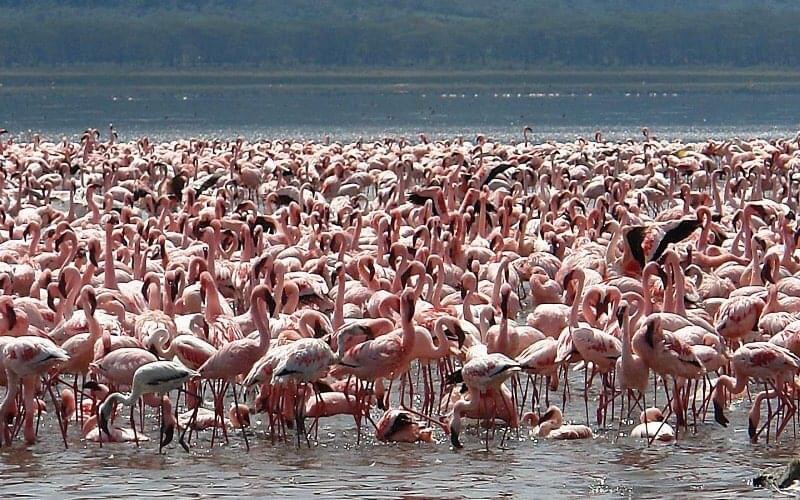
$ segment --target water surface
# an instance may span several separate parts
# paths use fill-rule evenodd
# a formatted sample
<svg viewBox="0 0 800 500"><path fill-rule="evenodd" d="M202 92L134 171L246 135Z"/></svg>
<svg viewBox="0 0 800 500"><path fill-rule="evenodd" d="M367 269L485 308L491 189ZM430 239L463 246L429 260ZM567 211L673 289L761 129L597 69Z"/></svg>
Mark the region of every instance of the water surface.
<svg viewBox="0 0 800 500"><path fill-rule="evenodd" d="M115 498L125 494L154 497L199 497L222 494L278 497L319 495L330 498L435 498L560 497L600 496L605 498L682 496L691 492L703 498L729 498L735 495L768 496L767 490L754 490L748 482L764 467L784 464L800 449L791 424L780 442L750 444L746 432L749 401L733 403L728 429L710 421L680 435L677 444L647 446L644 442L616 436L617 423L604 430L594 425L599 437L592 440L559 442L530 438L527 429L509 433L505 448L500 448L501 430L491 440L488 452L474 424L462 436L463 450L453 451L446 436L438 431L436 444L387 444L375 442L370 435L357 446L351 417L333 417L321 423L318 446L297 448L290 430L288 443L271 444L262 421L255 424L255 435L250 436L251 451L246 453L240 434L231 434L230 444L209 449L210 433L203 433L189 455L173 442L164 455L158 455L156 417L146 419L147 433L154 440L137 449L133 444L109 444L85 443L71 428L68 451L64 449L52 418L44 417L40 442L29 448L18 442L12 448L0 450L0 496L50 497L65 493L70 497ZM582 424L585 420L580 391L568 405L567 419ZM584 375L574 374L571 386L580 387Z"/></svg>
<svg viewBox="0 0 800 500"><path fill-rule="evenodd" d="M579 136L593 136L598 129L611 139L641 138L640 128L647 125L657 137L696 140L711 138L793 136L800 127L800 90L775 90L769 85L750 91L720 83L696 87L687 82L667 83L630 82L616 83L561 80L529 83L519 79L439 81L405 83L402 78L368 84L327 79L266 81L232 78L203 80L186 77L131 78L113 77L78 79L37 75L0 78L0 126L29 138L29 131L41 133L50 138L74 137L89 126L105 131L112 122L124 140L146 135L166 140L185 136L221 137L323 139L326 135L338 140L403 136L415 139L420 131L432 138L474 137L479 132L501 140L520 141L522 126L533 126L533 140L571 140Z"/></svg>
<svg viewBox="0 0 800 500"><path fill-rule="evenodd" d="M291 443L271 445L259 423L248 454L237 435L229 445L209 451L207 435L189 456L173 445L161 456L153 442L138 449L129 444L104 445L81 442L72 428L69 449L64 451L51 418L44 418L40 443L28 448L19 443L10 449L0 449L0 496L118 498L125 495L158 497L263 496L407 498L586 497L679 497L691 494L710 499L769 494L751 488L747 481L764 466L782 464L799 450L791 425L781 443L750 445L746 431L746 409L738 404L731 412L731 425L726 429L713 423L699 424L696 434L681 436L677 445L649 447L602 430L597 439L580 442L535 441L524 430L501 450L499 434L485 451L474 429L462 436L466 449L454 452L445 436L438 434L439 443L414 445L378 444L369 439L356 447L352 420L342 416L324 422L318 447L299 449ZM657 136L701 141L708 138L793 136L799 127L800 93L781 91L720 91L640 84L605 86L512 82L385 84L361 86L333 85L247 84L200 85L188 80L169 80L150 85L121 78L99 81L42 83L41 76L29 81L19 78L0 87L0 125L25 138L35 131L53 139L76 135L89 126L103 131L112 122L124 140L146 135L164 140L188 136L321 139L327 136L340 140L426 134L432 138L472 137L480 132L502 140L519 141L524 124L534 127L533 140L569 140L602 130L606 137L620 140L637 136L646 124ZM580 398L570 404L566 417L583 422ZM148 434L158 436L152 418ZM573 382L579 385L584 378L579 373Z"/></svg>

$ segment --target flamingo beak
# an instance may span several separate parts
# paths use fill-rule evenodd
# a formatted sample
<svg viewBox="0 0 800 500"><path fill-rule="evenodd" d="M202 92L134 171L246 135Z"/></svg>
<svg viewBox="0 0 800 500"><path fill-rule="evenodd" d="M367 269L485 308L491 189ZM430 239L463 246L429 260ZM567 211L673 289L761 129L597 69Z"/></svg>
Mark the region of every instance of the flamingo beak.
<svg viewBox="0 0 800 500"><path fill-rule="evenodd" d="M105 403L100 405L99 412L99 427L106 435L110 436L110 432L108 427L108 423L109 415L111 411L111 405Z"/></svg>
<svg viewBox="0 0 800 500"><path fill-rule="evenodd" d="M97 381L96 381L91 380L84 383L83 388L89 390L98 390L101 388L100 387Z"/></svg>
<svg viewBox="0 0 800 500"><path fill-rule="evenodd" d="M727 427L729 420L725 416L723 407L716 401L714 401L714 413L715 421L724 427Z"/></svg>
<svg viewBox="0 0 800 500"><path fill-rule="evenodd" d="M172 442L174 435L174 429L175 431L174 425L168 425L163 427L163 437L160 443L160 449L166 446Z"/></svg>
<svg viewBox="0 0 800 500"><path fill-rule="evenodd" d="M450 434L450 440L452 445L455 449L459 449L463 448L463 446L460 442L459 438L459 434L458 432L451 429Z"/></svg>

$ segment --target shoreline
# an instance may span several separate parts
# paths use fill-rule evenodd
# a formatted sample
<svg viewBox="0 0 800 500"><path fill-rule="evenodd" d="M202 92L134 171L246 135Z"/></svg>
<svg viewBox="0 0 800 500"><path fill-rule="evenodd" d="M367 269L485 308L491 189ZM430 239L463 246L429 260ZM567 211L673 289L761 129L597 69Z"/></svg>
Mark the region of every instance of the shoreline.
<svg viewBox="0 0 800 500"><path fill-rule="evenodd" d="M800 70L752 68L621 68L617 69L577 68L556 68L529 70L497 70L459 71L407 69L400 70L343 68L285 70L211 67L197 68L138 68L114 66L103 66L52 68L5 68L0 71L0 93L45 90L78 91L88 88L141 88L153 90L184 89L202 91L224 90L315 91L353 92L370 91L400 92L450 90L529 92L539 91L612 93L617 92L800 92Z"/></svg>

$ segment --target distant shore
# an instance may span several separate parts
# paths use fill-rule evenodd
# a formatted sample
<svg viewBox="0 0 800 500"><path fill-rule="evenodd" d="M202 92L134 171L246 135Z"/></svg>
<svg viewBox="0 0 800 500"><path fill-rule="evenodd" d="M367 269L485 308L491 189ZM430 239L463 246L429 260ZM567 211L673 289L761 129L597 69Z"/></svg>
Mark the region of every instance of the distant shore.
<svg viewBox="0 0 800 500"><path fill-rule="evenodd" d="M342 92L372 90L395 92L413 91L498 90L515 92L800 92L800 70L752 68L613 68L607 69L587 68L548 68L521 70L515 69L465 70L419 69L311 68L290 70L235 67L165 68L100 67L27 68L0 68L0 93L54 89L62 91L77 91L90 87L96 87L211 90L217 88L235 88L258 90L313 90Z"/></svg>

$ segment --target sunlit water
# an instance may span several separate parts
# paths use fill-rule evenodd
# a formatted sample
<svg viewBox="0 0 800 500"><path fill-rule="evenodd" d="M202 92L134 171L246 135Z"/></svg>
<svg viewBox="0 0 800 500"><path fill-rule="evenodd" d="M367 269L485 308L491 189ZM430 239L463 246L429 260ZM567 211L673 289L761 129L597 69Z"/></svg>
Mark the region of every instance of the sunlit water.
<svg viewBox="0 0 800 500"><path fill-rule="evenodd" d="M731 423L726 429L713 422L710 412L706 423L679 434L677 444L652 444L625 437L633 425L624 425L618 438L616 421L605 429L592 425L599 435L591 441L550 441L529 437L527 428L509 432L504 448L500 446L502 430L498 428L486 452L483 433L473 422L462 436L463 450L453 451L446 435L438 430L435 443L413 444L388 444L376 442L369 430L358 446L352 417L342 416L322 420L314 447L296 446L293 431L288 430L288 441L271 444L263 414L256 416L248 454L240 434L229 431L230 443L210 449L210 430L200 434L189 455L174 443L159 456L157 418L154 414L146 419L146 433L152 440L136 448L134 444L100 444L81 441L73 424L69 434L69 449L64 450L53 416L43 417L39 444L27 447L18 441L12 448L0 450L0 495L41 497L61 494L89 498L108 498L122 495L200 497L210 495L305 496L395 498L400 497L479 498L548 496L655 497L700 494L705 498L727 498L739 494L767 496L769 491L753 489L749 482L763 467L783 464L799 450L791 423L780 442L750 444L746 432L748 401L734 403L730 411ZM572 376L573 397L565 417L577 423L585 422L581 393L582 373Z"/></svg>
<svg viewBox="0 0 800 500"><path fill-rule="evenodd" d="M185 137L221 137L323 139L348 140L403 136L414 139L422 131L432 139L447 139L462 135L469 139L482 132L496 139L520 141L522 126L533 126L533 140L574 140L577 136L593 137L596 130L601 130L607 139L641 138L641 128L648 125L656 137L699 141L709 138L794 136L800 126L800 94L651 92L641 89L602 92L549 92L531 88L526 92L509 92L500 84L496 90L456 88L451 92L420 88L408 91L382 87L369 92L332 89L294 91L290 88L183 90L179 87L137 89L121 84L73 90L71 89L0 90L0 125L26 137L28 131L39 132L52 139L77 135L90 126L105 132L112 122L124 140L146 135L161 139Z"/></svg>
<svg viewBox="0 0 800 500"><path fill-rule="evenodd" d="M209 451L209 434L203 434L189 456L173 443L162 456L153 441L137 449L132 444L103 445L81 442L73 425L67 451L60 442L52 415L44 418L38 444L27 447L18 442L10 449L0 449L0 496L109 498L126 496L199 497L222 495L267 497L300 496L395 498L400 497L475 498L518 497L653 497L699 495L709 499L770 494L747 483L762 467L785 463L799 448L791 424L780 443L750 445L746 432L747 402L732 407L730 427L724 429L709 419L693 433L680 435L677 445L652 445L616 436L616 422L592 441L550 442L512 433L502 449L498 432L486 452L474 426L461 437L466 448L454 452L445 436L438 432L437 443L413 445L375 443L370 436L358 446L349 416L323 420L317 446L297 448L293 441L271 445L262 422L256 423L248 454L239 435L232 435L230 444ZM524 93L464 89L403 92L387 89L361 92L219 89L192 93L179 88L140 91L122 84L81 90L41 89L0 93L0 125L26 138L26 131L39 132L50 138L73 136L88 127L104 128L112 121L124 140L144 135L164 139L193 136L222 137L323 139L326 135L342 140L426 133L431 138L471 137L480 132L502 140L521 140L521 126L532 125L535 140L567 140L599 130L612 139L636 138L645 124L658 136L691 140L737 136L792 137L798 128L800 94L706 94L671 92L549 93L534 89ZM568 420L584 422L582 399L575 393L566 415ZM148 418L148 435L156 439L155 419ZM584 376L575 373L573 387L581 385Z"/></svg>

